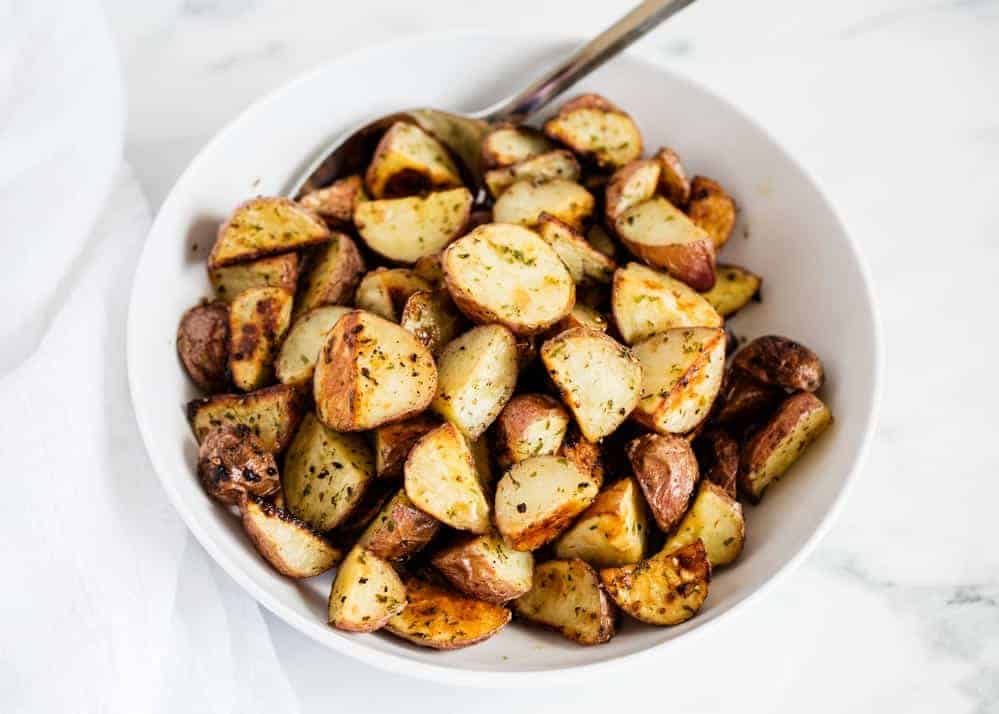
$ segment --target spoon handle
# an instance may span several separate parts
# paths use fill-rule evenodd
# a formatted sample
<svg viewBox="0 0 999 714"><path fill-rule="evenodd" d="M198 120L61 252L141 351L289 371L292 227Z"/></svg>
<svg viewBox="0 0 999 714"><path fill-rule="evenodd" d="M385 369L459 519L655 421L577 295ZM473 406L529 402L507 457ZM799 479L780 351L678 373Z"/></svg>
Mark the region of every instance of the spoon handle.
<svg viewBox="0 0 999 714"><path fill-rule="evenodd" d="M694 2L694 0L645 0L613 25L575 51L571 56L520 92L480 112L475 116L491 123L505 121L520 123L545 106L556 97L611 58L643 36L662 22Z"/></svg>

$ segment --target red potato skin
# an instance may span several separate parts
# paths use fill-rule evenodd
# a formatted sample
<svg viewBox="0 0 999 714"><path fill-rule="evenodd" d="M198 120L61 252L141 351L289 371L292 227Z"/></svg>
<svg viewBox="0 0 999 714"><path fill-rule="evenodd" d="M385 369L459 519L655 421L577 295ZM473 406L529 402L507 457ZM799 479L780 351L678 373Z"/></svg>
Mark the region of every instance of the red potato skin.
<svg viewBox="0 0 999 714"><path fill-rule="evenodd" d="M724 382L717 398L710 420L713 425L740 426L754 423L765 416L777 406L783 396L781 390L758 382L744 374L730 368L726 374Z"/></svg>
<svg viewBox="0 0 999 714"><path fill-rule="evenodd" d="M550 396L541 394L524 394L515 397L508 402L497 418L494 426L497 464L504 469L509 468L515 462L513 445L521 440L524 431L536 422L548 419L569 420L569 415L559 402Z"/></svg>
<svg viewBox="0 0 999 714"><path fill-rule="evenodd" d="M468 535L434 555L431 562L453 585L467 594L482 601L498 604L505 603L522 595L530 589L516 588L489 573L491 565L468 546L478 538L474 535Z"/></svg>
<svg viewBox="0 0 999 714"><path fill-rule="evenodd" d="M369 551L383 559L394 561L409 557L427 545L437 534L441 524L437 520L410 504L394 502L384 524L380 523L374 529L364 544Z"/></svg>
<svg viewBox="0 0 999 714"><path fill-rule="evenodd" d="M323 218L331 229L340 229L352 226L354 209L360 198L364 197L364 190L363 181L360 175L352 175L336 181L329 186L309 192L298 200L300 204L313 211Z"/></svg>
<svg viewBox="0 0 999 714"><path fill-rule="evenodd" d="M265 451L259 439L244 425L221 426L209 432L199 446L198 473L202 485L208 495L225 504L238 505L247 495L268 496L280 490L280 483L277 465L273 455Z"/></svg>
<svg viewBox="0 0 999 714"><path fill-rule="evenodd" d="M686 207L691 195L691 182L687 177L686 172L678 156L672 149L664 147L660 149L654 157L660 164L661 168L659 188L660 193L675 206L681 210Z"/></svg>
<svg viewBox="0 0 999 714"><path fill-rule="evenodd" d="M178 327L176 342L179 357L190 379L201 389L210 393L225 390L228 383L229 307L222 300L195 306L184 313Z"/></svg>
<svg viewBox="0 0 999 714"><path fill-rule="evenodd" d="M687 509L699 476L697 460L688 441L681 437L652 434L646 434L631 442L626 449L636 478L641 487L656 523L663 532L669 532L679 523Z"/></svg>
<svg viewBox="0 0 999 714"><path fill-rule="evenodd" d="M694 450L697 457L700 472L704 478L720 487L734 500L737 496L737 480L739 468L739 443L724 430L716 429L699 436L693 443Z"/></svg>
<svg viewBox="0 0 999 714"><path fill-rule="evenodd" d="M393 479L402 478L404 465L409 452L413 446L420 438L440 425L440 421L429 414L422 414L407 420L401 421L379 427L378 431L381 437L379 444L379 456L383 466L377 473L378 478Z"/></svg>
<svg viewBox="0 0 999 714"><path fill-rule="evenodd" d="M732 361L732 368L745 374L761 383L793 390L815 392L824 382L824 373L821 361L816 354L806 347L788 338L773 335L756 338L737 353Z"/></svg>

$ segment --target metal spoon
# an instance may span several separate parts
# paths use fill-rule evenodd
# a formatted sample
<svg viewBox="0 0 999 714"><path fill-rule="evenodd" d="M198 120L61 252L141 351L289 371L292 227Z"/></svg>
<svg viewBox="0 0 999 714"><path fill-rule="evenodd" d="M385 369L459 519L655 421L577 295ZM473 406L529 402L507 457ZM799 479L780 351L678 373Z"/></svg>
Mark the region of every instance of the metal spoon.
<svg viewBox="0 0 999 714"><path fill-rule="evenodd" d="M325 149L293 185L288 195L298 197L329 184L339 176L361 171L382 134L395 122L404 121L415 123L445 143L465 165L472 179L479 183L479 149L482 139L490 124L501 122L521 123L577 82L668 18L691 4L695 0L646 0L613 25L578 49L566 60L544 74L523 90L485 109L464 116L430 108L415 109L387 115L367 123L341 136Z"/></svg>

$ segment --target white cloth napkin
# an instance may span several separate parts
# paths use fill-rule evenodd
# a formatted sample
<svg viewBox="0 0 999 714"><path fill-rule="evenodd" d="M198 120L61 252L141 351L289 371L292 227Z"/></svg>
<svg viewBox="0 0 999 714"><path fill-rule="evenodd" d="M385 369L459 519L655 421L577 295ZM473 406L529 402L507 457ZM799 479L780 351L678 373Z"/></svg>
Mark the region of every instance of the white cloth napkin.
<svg viewBox="0 0 999 714"><path fill-rule="evenodd" d="M124 107L117 61L98 4L89 0L36 0L0 4L0 253L4 261L0 290L5 318L0 324L0 449L4 470L4 497L0 501L2 588L0 592L0 710L5 713L294 712L297 704L275 654L258 606L209 560L172 511L146 458L129 403L125 358L125 316L135 262L150 222L149 207L122 157Z"/></svg>

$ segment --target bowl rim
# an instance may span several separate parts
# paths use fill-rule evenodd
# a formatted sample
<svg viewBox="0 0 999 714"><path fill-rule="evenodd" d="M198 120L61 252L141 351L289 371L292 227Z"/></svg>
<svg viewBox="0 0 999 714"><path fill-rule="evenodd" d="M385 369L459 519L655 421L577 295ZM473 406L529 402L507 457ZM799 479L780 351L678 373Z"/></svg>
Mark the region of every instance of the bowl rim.
<svg viewBox="0 0 999 714"><path fill-rule="evenodd" d="M627 50L622 54L656 72L669 74L671 78L711 97L750 124L794 166L825 203L859 269L866 304L870 308L873 332L874 368L870 409L858 445L838 493L814 531L796 553L777 569L772 576L722 614L671 639L640 650L591 663L533 670L504 671L452 667L428 663L368 647L363 641L345 637L329 637L328 624L305 617L258 585L218 547L196 518L183 507L183 501L152 446L157 436L136 407L139 388L134 364L138 364L140 344L136 300L140 282L134 278L146 267L149 239L162 215L169 212L177 200L175 189L200 168L205 156L223 137L271 104L342 62L366 60L390 49L397 50L461 36L501 41L508 38L527 39L540 43L581 43L587 39L570 33L546 32L514 33L455 28L446 32L434 31L410 34L363 46L323 62L259 97L215 132L180 173L158 210L147 234L133 275L126 329L126 356L130 396L143 444L158 478L171 503L193 535L217 564L260 604L284 622L319 643L382 670L444 684L483 687L519 687L528 688L577 682L597 672L615 671L669 649L676 650L713 629L722 621L730 622L795 570L816 547L839 515L871 448L882 400L885 355L882 323L869 266L831 197L809 169L751 115L709 87L670 68L662 61Z"/></svg>

